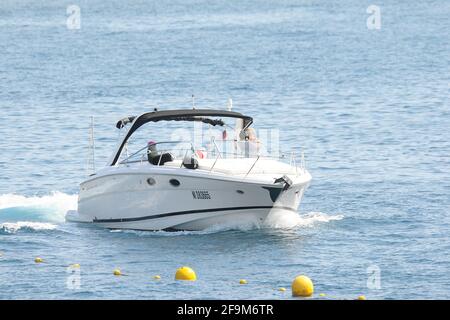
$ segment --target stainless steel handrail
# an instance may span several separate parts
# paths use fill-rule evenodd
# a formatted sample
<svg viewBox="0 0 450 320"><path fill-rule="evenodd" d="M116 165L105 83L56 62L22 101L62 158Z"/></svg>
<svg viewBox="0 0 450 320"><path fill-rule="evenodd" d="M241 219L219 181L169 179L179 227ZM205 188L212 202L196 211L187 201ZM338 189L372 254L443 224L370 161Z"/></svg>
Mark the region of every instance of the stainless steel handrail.
<svg viewBox="0 0 450 320"><path fill-rule="evenodd" d="M260 157L261 156L258 156L253 164L249 170L246 174L244 178L245 179L252 170L256 164Z"/></svg>
<svg viewBox="0 0 450 320"><path fill-rule="evenodd" d="M249 155L242 152L232 152L222 151L215 140L213 140L214 148L218 154L218 155L210 169L211 171L213 169L219 158L228 158L228 156L232 156L230 158L246 159L254 158L255 155L258 159L262 158L267 159L286 159L288 155L284 152L279 152L278 155L274 156L269 153L261 155L251 154ZM157 151L159 153L174 152L180 151L184 152L186 156L189 151L192 151L195 156L195 148L192 142L184 140L185 141L164 141L155 143L155 145L185 143L190 145L190 148L165 148ZM147 152L142 154L143 150L147 151L148 146L140 148L140 149L119 162L119 164L133 163L137 161L129 161L138 155L142 157L140 161L144 161ZM303 172L305 168L305 163L304 156L303 152L301 153L300 168ZM290 160L290 165L297 167L297 162L295 158L294 153L291 153ZM237 140L217 140L220 141L229 141L234 142Z"/></svg>

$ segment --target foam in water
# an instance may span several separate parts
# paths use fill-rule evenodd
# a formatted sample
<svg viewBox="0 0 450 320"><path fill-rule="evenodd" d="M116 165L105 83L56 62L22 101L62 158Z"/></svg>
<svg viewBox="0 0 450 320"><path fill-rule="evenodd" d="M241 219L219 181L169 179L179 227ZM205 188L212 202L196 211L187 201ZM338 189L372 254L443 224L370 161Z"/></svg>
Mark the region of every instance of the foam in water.
<svg viewBox="0 0 450 320"><path fill-rule="evenodd" d="M14 220L31 220L55 222L62 222L67 211L70 210L77 209L77 195L71 195L59 192L53 192L52 194L43 196L33 196L29 197L13 194L6 194L0 195L0 219L9 221Z"/></svg>
<svg viewBox="0 0 450 320"><path fill-rule="evenodd" d="M172 236L195 235L202 235L215 233L234 230L247 231L264 228L273 229L292 229L306 227L311 227L318 223L326 223L332 221L344 219L344 215L330 215L320 212L310 212L303 215L293 212L288 212L284 211L281 213L273 213L267 217L266 221L262 225L258 224L249 224L237 225L233 224L229 225L224 224L218 225L214 225L204 230L198 231L169 231L171 232L163 231L142 231L118 229L112 230L109 232L133 234L141 236Z"/></svg>
<svg viewBox="0 0 450 320"><path fill-rule="evenodd" d="M167 231L163 230L147 231L136 230L124 229L119 229L109 230L113 233L117 233L134 234L140 236L175 236L198 235L204 235L217 233L221 232L234 230L247 231L261 228L261 225L249 224L245 224L240 226L236 225L227 225L222 224L218 225L214 225L203 230L197 231L182 230L178 231Z"/></svg>
<svg viewBox="0 0 450 320"><path fill-rule="evenodd" d="M18 231L23 230L41 231L42 230L53 230L57 228L57 225L49 223L32 222L24 221L20 221L15 223L11 222L1 223L0 226L0 233L11 234L17 233Z"/></svg>
<svg viewBox="0 0 450 320"><path fill-rule="evenodd" d="M311 212L301 215L295 212L284 211L282 212L274 212L270 214L267 218L265 222L265 226L270 228L274 228L287 229L301 227L310 227L319 222L326 223L335 220L339 220L343 219L343 215L329 215L325 213L319 212Z"/></svg>
<svg viewBox="0 0 450 320"><path fill-rule="evenodd" d="M0 195L0 219L5 222L0 227L5 232L16 232L22 229L45 230L52 229L55 225L46 222L63 222L67 211L77 209L77 195L71 195L59 192L55 192L49 195L27 197L22 195L8 194ZM312 212L302 215L295 212L274 212L269 215L263 225L224 225L212 226L204 231L196 232L165 232L161 233L173 235L180 234L205 234L231 230L238 230L245 231L262 228L272 228L287 229L312 226L317 223L324 223L335 220L341 220L344 215L330 215L320 212Z"/></svg>

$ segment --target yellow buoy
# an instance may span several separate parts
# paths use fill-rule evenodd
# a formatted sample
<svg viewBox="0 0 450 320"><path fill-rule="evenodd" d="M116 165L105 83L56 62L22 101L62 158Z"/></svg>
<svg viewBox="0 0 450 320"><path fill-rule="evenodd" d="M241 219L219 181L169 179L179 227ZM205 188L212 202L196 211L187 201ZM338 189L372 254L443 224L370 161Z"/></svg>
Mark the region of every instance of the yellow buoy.
<svg viewBox="0 0 450 320"><path fill-rule="evenodd" d="M80 264L73 264L69 265L69 267L74 268L80 268Z"/></svg>
<svg viewBox="0 0 450 320"><path fill-rule="evenodd" d="M114 275L117 276L121 276L122 274L120 270L121 269L115 269L113 272Z"/></svg>
<svg viewBox="0 0 450 320"><path fill-rule="evenodd" d="M282 287L281 286L278 290L278 291L285 292L286 290L286 288Z"/></svg>
<svg viewBox="0 0 450 320"><path fill-rule="evenodd" d="M194 270L189 267L185 266L182 267L177 269L175 276L175 280L179 280L194 281L197 279L196 275L194 271Z"/></svg>
<svg viewBox="0 0 450 320"><path fill-rule="evenodd" d="M320 293L319 296L321 297L325 297L327 295L323 293Z"/></svg>
<svg viewBox="0 0 450 320"><path fill-rule="evenodd" d="M247 284L247 281L245 279L241 279L239 282L241 285L246 284Z"/></svg>
<svg viewBox="0 0 450 320"><path fill-rule="evenodd" d="M302 275L296 277L292 283L292 295L295 296L308 297L312 295L314 291L314 288L313 283L309 277Z"/></svg>
<svg viewBox="0 0 450 320"><path fill-rule="evenodd" d="M358 300L366 300L366 297L364 295L360 295L359 297L358 295Z"/></svg>
<svg viewBox="0 0 450 320"><path fill-rule="evenodd" d="M161 279L161 276L160 275L156 275L153 277L156 281L157 280Z"/></svg>
<svg viewBox="0 0 450 320"><path fill-rule="evenodd" d="M36 257L34 261L36 262L34 263L42 263L43 261L43 259L39 257Z"/></svg>

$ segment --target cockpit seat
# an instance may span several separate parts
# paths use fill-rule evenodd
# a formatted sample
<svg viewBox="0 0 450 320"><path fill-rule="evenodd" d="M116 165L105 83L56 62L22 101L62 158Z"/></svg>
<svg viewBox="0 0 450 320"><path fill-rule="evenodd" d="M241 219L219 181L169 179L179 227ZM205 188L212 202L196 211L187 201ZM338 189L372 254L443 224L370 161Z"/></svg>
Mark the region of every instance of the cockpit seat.
<svg viewBox="0 0 450 320"><path fill-rule="evenodd" d="M197 169L199 165L197 160L193 157L186 157L183 161L182 163L185 168L190 169Z"/></svg>
<svg viewBox="0 0 450 320"><path fill-rule="evenodd" d="M151 155L149 152L148 155L148 160L151 164L156 165L163 165L167 162L169 162L173 161L173 157L172 154L168 153L164 153L159 155Z"/></svg>

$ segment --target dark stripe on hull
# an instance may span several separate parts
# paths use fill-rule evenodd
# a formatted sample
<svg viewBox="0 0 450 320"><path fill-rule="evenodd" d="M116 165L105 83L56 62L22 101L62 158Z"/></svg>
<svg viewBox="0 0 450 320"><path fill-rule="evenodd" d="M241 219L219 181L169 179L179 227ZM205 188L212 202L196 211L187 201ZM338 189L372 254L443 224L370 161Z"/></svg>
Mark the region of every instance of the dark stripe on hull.
<svg viewBox="0 0 450 320"><path fill-rule="evenodd" d="M192 210L175 212L159 214L148 216L129 218L105 219L94 219L93 222L96 223L109 223L130 222L148 220L161 218L180 215L192 214L213 212L224 211L243 210L266 209L271 209L273 208L278 209L282 209L296 212L298 211L290 207L274 206L248 206L246 207L237 207L217 208L196 210Z"/></svg>

